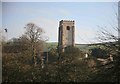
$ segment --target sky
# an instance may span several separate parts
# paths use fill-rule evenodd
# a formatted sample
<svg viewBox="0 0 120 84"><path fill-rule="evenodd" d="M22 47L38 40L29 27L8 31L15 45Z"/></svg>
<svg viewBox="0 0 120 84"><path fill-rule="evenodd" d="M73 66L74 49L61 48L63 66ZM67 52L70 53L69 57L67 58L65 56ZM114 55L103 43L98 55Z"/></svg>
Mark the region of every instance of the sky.
<svg viewBox="0 0 120 84"><path fill-rule="evenodd" d="M50 37L49 38L48 42L57 42L58 40L58 33L59 21L62 20L74 20L75 22L75 43L85 44L90 43L94 43L98 42L97 38L96 38L98 33L99 33L100 27L107 27L105 29L117 35L117 32L115 31L110 27L118 25L117 24L115 13L119 12L117 11L118 9L117 2L2 2L2 27L3 29L7 28L8 30L8 32L6 36L9 39L13 38L17 38L24 34L25 30L24 28L27 23L32 22L41 27L45 32L44 36ZM99 27L97 26L101 26Z"/></svg>

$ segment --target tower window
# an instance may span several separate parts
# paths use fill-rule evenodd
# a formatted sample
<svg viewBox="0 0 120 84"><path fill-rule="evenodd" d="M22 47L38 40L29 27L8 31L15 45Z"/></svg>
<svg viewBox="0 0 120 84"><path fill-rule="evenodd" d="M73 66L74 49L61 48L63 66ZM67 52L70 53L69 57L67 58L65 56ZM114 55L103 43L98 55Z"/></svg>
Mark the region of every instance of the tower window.
<svg viewBox="0 0 120 84"><path fill-rule="evenodd" d="M67 30L70 30L70 26L67 26Z"/></svg>

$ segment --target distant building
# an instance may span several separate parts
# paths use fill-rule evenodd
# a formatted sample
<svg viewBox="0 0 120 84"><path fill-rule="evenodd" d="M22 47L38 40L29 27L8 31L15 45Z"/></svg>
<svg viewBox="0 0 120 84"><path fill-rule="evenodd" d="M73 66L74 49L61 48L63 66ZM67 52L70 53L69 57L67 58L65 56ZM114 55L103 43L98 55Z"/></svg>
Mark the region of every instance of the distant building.
<svg viewBox="0 0 120 84"><path fill-rule="evenodd" d="M75 46L75 42L74 44L75 40L75 25L74 27L75 22L74 21L66 20L61 20L59 23L59 31L58 44L58 48L60 52L64 52L65 47L70 46Z"/></svg>
<svg viewBox="0 0 120 84"><path fill-rule="evenodd" d="M113 57L110 53L110 58L109 56L110 61L113 61Z"/></svg>
<svg viewBox="0 0 120 84"><path fill-rule="evenodd" d="M88 58L88 53L86 53L85 56L85 58Z"/></svg>

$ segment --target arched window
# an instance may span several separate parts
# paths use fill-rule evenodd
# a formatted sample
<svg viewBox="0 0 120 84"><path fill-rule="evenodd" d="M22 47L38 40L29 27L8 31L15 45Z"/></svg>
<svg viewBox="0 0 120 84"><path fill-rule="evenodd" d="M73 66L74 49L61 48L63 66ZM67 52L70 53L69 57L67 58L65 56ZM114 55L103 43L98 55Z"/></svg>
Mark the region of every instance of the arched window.
<svg viewBox="0 0 120 84"><path fill-rule="evenodd" d="M67 26L67 30L70 30L70 26Z"/></svg>

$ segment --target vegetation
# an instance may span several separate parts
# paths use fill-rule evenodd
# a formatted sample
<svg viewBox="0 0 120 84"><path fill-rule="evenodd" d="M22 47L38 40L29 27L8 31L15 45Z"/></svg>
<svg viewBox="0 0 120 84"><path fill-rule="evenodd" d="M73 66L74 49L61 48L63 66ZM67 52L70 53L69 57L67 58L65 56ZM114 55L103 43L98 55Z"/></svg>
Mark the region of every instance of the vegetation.
<svg viewBox="0 0 120 84"><path fill-rule="evenodd" d="M99 58L108 58L109 56L109 51L99 48L94 48L92 49L91 50L91 56L93 56Z"/></svg>
<svg viewBox="0 0 120 84"><path fill-rule="evenodd" d="M32 81L39 82L67 82L72 81L77 82L84 81L88 80L86 78L86 76L90 73L86 72L90 70L88 69L87 68L86 63L84 61L80 61L80 63L79 65L79 61L74 61L76 60L76 56L80 53L76 53L80 50L78 49L73 47L73 48L70 47L66 49L65 53L62 54L63 58L63 60L54 62L55 63L50 63L46 64L45 68L42 69L41 66L41 64L39 64L35 66L29 63L28 60L30 61L32 59L28 57L29 53L29 51L28 54L26 54L22 52L16 53L3 53L3 82L34 82ZM69 51L67 50L73 50L74 48L74 52L72 52L69 54L68 55ZM85 66L82 65L84 64ZM55 51L54 53L56 53Z"/></svg>
<svg viewBox="0 0 120 84"><path fill-rule="evenodd" d="M30 23L26 25L26 33L20 37L19 38L15 38L10 41L6 43L4 41L2 48L2 60L3 58L2 65L2 81L5 82L118 82L119 80L119 72L120 74L119 68L120 70L119 61L119 55L115 51L119 52L118 47L119 49L119 45L117 42L101 44L99 45L86 45L87 47L86 46L85 48L85 44L83 49L78 48L79 45L76 47L70 46L66 47L64 52L63 52L59 55L57 50L54 44L50 44L48 47L49 53L49 61L45 62L45 66L46 67L42 68L42 62L41 58L36 58L36 53L40 54L43 49L43 45L45 41L42 37L43 32L41 28L32 23ZM101 57L107 59L109 54L111 54L111 52L114 57L114 61L109 63L105 65L101 65L97 58ZM89 54L88 58L85 58L85 50L87 50L88 56ZM40 59L39 62L38 61L37 63L38 59Z"/></svg>
<svg viewBox="0 0 120 84"><path fill-rule="evenodd" d="M26 30L25 34L25 38L29 40L28 42L29 46L29 48L32 50L30 50L32 54L30 55L34 57L33 58L35 66L36 66L37 62L36 54L40 53L40 52L44 50L42 50L43 48L43 40L44 42L42 35L44 32L42 29L42 28L39 27L33 23L28 23L25 28Z"/></svg>
<svg viewBox="0 0 120 84"><path fill-rule="evenodd" d="M108 75L108 72L106 73L101 72L101 70L105 72L105 67L98 67L98 63L96 59L97 58L92 57L86 58L84 58L84 52L79 50L79 49L75 47L69 46L70 47L66 47L65 52L61 54L62 58L62 60L57 60L57 59L53 62L50 62L46 63L44 68L41 68L41 62L35 66L31 63L31 59L32 59L31 55L29 54L29 50L25 50L15 53L16 52L11 52L7 53L3 51L3 82L99 82L103 81L103 76L104 78L104 82L113 82L117 81L114 79L116 78L109 74L113 72L113 70L110 70ZM49 56L53 56L53 58L57 58L57 52L58 51L54 48L50 50L50 52ZM78 59L79 57L83 59ZM10 42L9 44L11 44ZM7 43L6 45L8 45Z"/></svg>

